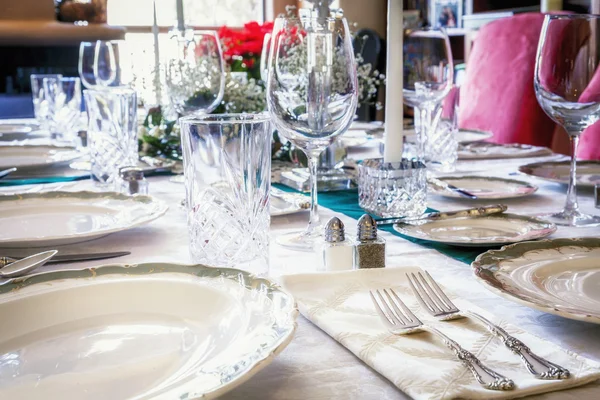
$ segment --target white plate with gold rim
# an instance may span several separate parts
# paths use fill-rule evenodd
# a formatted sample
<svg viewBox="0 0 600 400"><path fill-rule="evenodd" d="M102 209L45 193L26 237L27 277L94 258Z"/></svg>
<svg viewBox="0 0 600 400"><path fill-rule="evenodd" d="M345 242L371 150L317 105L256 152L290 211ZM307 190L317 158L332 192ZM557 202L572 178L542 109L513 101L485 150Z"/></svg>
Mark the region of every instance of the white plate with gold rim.
<svg viewBox="0 0 600 400"><path fill-rule="evenodd" d="M480 200L504 199L524 197L533 194L538 190L537 186L528 183L523 181L495 177L475 176L445 176L437 178L438 180L473 194ZM432 193L445 197L458 198L464 199L464 197L454 191L431 185L430 189Z"/></svg>
<svg viewBox="0 0 600 400"><path fill-rule="evenodd" d="M458 156L459 160L476 160L493 159L518 158L539 157L552 155L552 151L545 147L541 147L523 144L500 144L479 142L477 143L470 143L459 147L458 152Z"/></svg>
<svg viewBox="0 0 600 400"><path fill-rule="evenodd" d="M570 161L562 161L558 162L543 162L524 165L519 167L519 172L538 178L557 183L568 184L570 175ZM600 161L577 161L577 185L585 187L593 187L597 184L600 184Z"/></svg>
<svg viewBox="0 0 600 400"><path fill-rule="evenodd" d="M483 131L467 129L460 129L456 132L455 137L457 142L462 145L467 145L473 143L480 142L484 141L493 137L493 133L488 131ZM404 134L407 138L406 138L409 143L416 143L416 134L414 128L406 129L405 127Z"/></svg>
<svg viewBox="0 0 600 400"><path fill-rule="evenodd" d="M472 263L476 279L493 292L505 298L539 310L572 319L600 324L600 238L575 238L573 239L559 239L520 243L503 247L499 250L492 250L482 254Z"/></svg>
<svg viewBox="0 0 600 400"><path fill-rule="evenodd" d="M82 155L72 147L67 147L47 145L25 145L23 146L11 145L0 146L0 169L17 167L18 171L31 170L38 170L44 168L66 165L80 157Z"/></svg>
<svg viewBox="0 0 600 400"><path fill-rule="evenodd" d="M403 224L395 224L394 229L401 234L413 238L462 247L484 247L495 246L543 238L555 232L557 228L554 224L536 218L507 213L500 213L478 217L470 217L452 218L424 221L419 223Z"/></svg>
<svg viewBox="0 0 600 400"><path fill-rule="evenodd" d="M26 193L0 196L0 218L2 225L0 232L0 248L11 247L35 247L60 245L76 243L94 239L145 224L165 214L168 208L165 203L149 196L129 196L117 193L105 192L68 192L54 191L41 193Z"/></svg>
<svg viewBox="0 0 600 400"><path fill-rule="evenodd" d="M136 265L110 265L92 269L51 272L33 275L0 285L0 318L3 328L0 332L0 379L0 399L71 399L86 400L131 399L213 399L241 384L267 365L290 341L295 331L297 312L293 298L269 280L260 278L241 270L177 264L148 263Z"/></svg>

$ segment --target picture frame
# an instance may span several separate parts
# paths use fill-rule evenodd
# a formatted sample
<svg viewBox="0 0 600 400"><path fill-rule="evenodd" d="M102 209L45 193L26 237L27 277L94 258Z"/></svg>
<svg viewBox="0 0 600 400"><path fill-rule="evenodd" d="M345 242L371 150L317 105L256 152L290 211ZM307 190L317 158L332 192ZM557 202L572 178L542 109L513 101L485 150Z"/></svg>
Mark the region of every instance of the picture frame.
<svg viewBox="0 0 600 400"><path fill-rule="evenodd" d="M435 28L443 28L450 29L462 27L463 7L463 0L431 0L429 11L429 17L430 25Z"/></svg>

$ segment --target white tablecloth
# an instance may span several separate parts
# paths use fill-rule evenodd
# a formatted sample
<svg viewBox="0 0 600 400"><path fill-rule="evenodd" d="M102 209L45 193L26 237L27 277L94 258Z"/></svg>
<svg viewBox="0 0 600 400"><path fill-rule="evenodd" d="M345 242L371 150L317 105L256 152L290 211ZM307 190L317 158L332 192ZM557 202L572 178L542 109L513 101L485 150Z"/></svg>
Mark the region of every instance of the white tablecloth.
<svg viewBox="0 0 600 400"><path fill-rule="evenodd" d="M230 400L273 399L400 399L409 398L385 379L369 368L338 343L300 316L294 341L272 363L250 380L223 397ZM529 309L493 295L472 278L470 266L387 233L382 233L388 243L388 267L405 266L425 266L442 284L489 311L503 315L505 319L522 328L595 360L600 360L600 326L570 320ZM62 248L81 252L113 250L130 250L132 254L110 262L129 263L164 261L189 262L186 223L183 209L179 205L184 193L183 185L170 182L168 177L149 178L151 194L167 202L171 206L166 215L150 225L111 235L101 239ZM558 210L563 206L566 190L564 186L522 176L519 178L540 185L538 193L527 198L506 201L512 212L530 214ZM272 240L271 251L271 275L276 277L283 274L314 271L316 267L316 255L309 253L295 252L281 248ZM461 163L459 170L499 176L512 176L518 165L536 160L497 160ZM600 383L585 387L534 398L591 400L600 399ZM303 228L307 222L308 214L304 213L272 219L272 238L284 232ZM441 210L450 210L476 204L483 204L430 196L429 206ZM552 237L599 236L600 228L588 228L574 229L560 228ZM600 213L593 205L592 190L581 188L579 197L582 211ZM83 263L49 266L44 268L78 268L102 265L107 261L95 261ZM93 187L90 181L68 185L68 191ZM338 214L349 228L355 226L356 221ZM329 210L321 208L322 219L326 219L334 214Z"/></svg>

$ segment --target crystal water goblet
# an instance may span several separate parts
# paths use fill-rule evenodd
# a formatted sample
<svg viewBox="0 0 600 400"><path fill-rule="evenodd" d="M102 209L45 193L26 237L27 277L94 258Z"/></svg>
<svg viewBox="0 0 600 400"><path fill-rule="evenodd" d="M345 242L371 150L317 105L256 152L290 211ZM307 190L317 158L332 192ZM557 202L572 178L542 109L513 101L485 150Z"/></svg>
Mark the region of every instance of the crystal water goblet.
<svg viewBox="0 0 600 400"><path fill-rule="evenodd" d="M419 123L414 125L417 136L417 158L427 161L427 149L429 137L436 128L436 124L439 120L435 114L436 109L452 88L453 80L453 62L450 44L448 37L444 30L426 28L407 31L404 40L404 61L403 98L405 104L415 108L415 112L418 116Z"/></svg>
<svg viewBox="0 0 600 400"><path fill-rule="evenodd" d="M267 104L273 123L281 136L289 140L307 155L311 180L311 206L309 224L305 231L280 236L276 240L283 246L300 250L312 250L315 239L322 234L319 218L317 196L317 172L320 154L341 134L345 132L352 122L357 104L357 73L352 44L352 37L345 18L321 18L310 16L301 16L297 18L281 17L276 19L271 37L270 56L267 90Z"/></svg>
<svg viewBox="0 0 600 400"><path fill-rule="evenodd" d="M534 87L537 99L543 110L556 122L564 127L569 137L571 145L571 163L566 203L564 209L560 212L541 216L555 224L577 227L600 225L600 217L581 213L578 208L576 172L576 154L580 136L585 129L600 120L600 53L600 15L573 14L572 15L546 15L543 25L537 52L534 79Z"/></svg>

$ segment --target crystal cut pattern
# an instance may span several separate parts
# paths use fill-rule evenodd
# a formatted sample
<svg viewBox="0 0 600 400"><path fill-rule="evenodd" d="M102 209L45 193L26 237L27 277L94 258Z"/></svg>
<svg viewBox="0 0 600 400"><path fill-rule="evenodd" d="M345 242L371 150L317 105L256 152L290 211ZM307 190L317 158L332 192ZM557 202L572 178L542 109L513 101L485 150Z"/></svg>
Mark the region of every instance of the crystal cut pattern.
<svg viewBox="0 0 600 400"><path fill-rule="evenodd" d="M221 267L233 267L245 269L258 274L268 273L269 235L270 216L269 209L270 167L270 126L268 117L260 115L217 115L182 119L187 210L191 257L196 262Z"/></svg>
<svg viewBox="0 0 600 400"><path fill-rule="evenodd" d="M84 90L84 94L89 121L88 130L88 145L91 161L92 178L101 185L116 185L120 167L137 165L138 157L137 124L136 112L137 108L136 92L128 89L113 89L109 91Z"/></svg>
<svg viewBox="0 0 600 400"><path fill-rule="evenodd" d="M373 215L386 218L393 217L416 217L422 214L426 209L427 184L426 179L426 169L423 163L419 161L403 159L401 163L386 163L381 159L370 159L364 161L359 167L358 189L359 195L359 206Z"/></svg>

